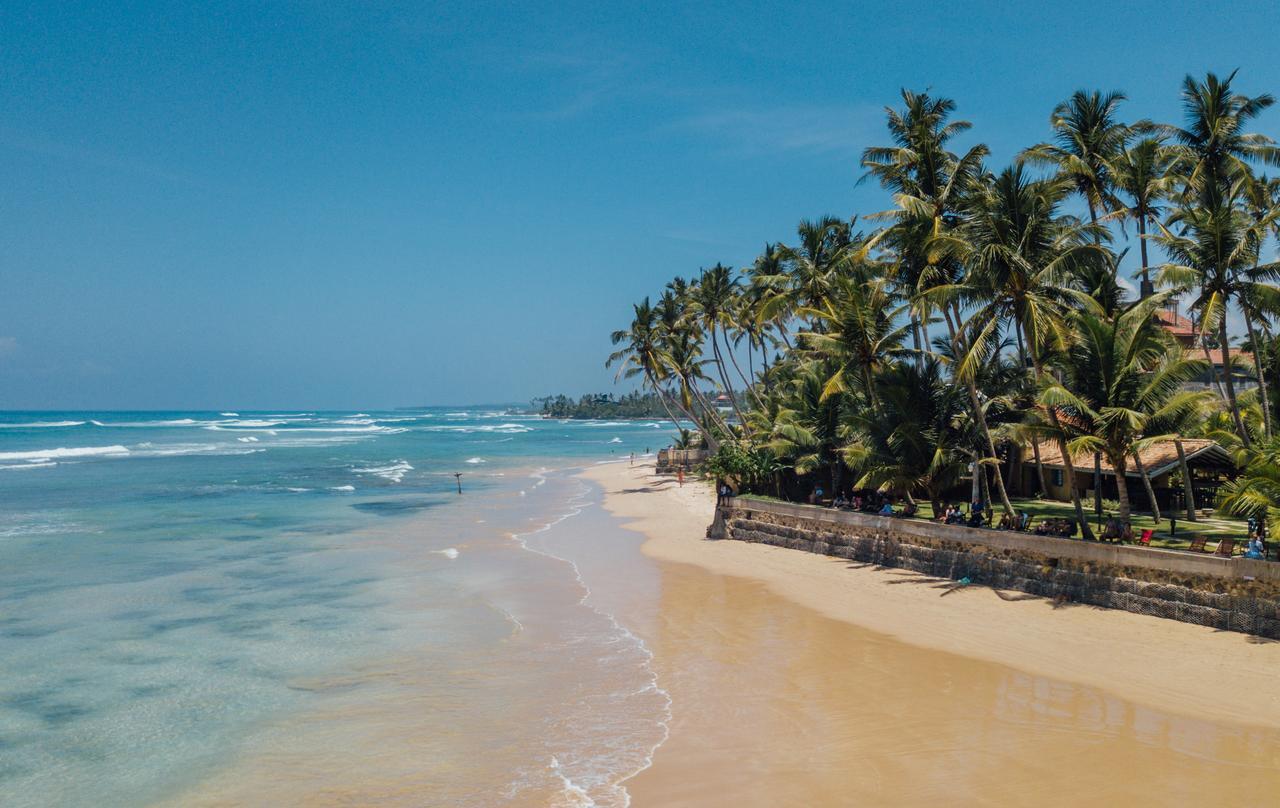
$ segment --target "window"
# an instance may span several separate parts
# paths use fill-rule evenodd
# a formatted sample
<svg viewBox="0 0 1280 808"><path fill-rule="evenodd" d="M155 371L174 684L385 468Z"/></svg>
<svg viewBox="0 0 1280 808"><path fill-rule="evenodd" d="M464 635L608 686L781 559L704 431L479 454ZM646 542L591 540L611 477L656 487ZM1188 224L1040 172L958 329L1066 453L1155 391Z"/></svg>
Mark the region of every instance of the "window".
<svg viewBox="0 0 1280 808"><path fill-rule="evenodd" d="M1052 484L1055 486L1063 486L1063 470L1054 468L1052 476Z"/></svg>

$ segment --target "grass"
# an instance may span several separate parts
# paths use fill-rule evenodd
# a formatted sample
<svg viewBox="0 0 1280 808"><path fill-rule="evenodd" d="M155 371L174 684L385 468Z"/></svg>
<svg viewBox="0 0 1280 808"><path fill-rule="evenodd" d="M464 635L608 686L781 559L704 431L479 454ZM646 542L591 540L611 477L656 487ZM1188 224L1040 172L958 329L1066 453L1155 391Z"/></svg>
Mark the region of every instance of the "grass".
<svg viewBox="0 0 1280 808"><path fill-rule="evenodd" d="M1203 535L1214 541L1224 538L1248 539L1247 520L1218 516L1206 517L1200 516L1196 522L1187 522L1183 511L1177 511L1177 535L1169 534L1169 514L1161 514L1164 518L1156 525L1149 514L1134 514L1130 521L1136 535L1145 529L1155 529L1150 546L1168 549L1187 549L1194 535ZM1074 519L1075 513L1072 503L1030 498L1010 498L1016 511L1031 513L1037 523L1047 518L1056 518ZM918 518L932 520L934 516L931 504L926 501L918 501ZM1099 529L1090 500L1085 502L1087 517L1096 534ZM782 501L770 496L750 495L754 498L775 501ZM1112 513L1104 510L1103 522ZM999 505L995 519L999 520Z"/></svg>

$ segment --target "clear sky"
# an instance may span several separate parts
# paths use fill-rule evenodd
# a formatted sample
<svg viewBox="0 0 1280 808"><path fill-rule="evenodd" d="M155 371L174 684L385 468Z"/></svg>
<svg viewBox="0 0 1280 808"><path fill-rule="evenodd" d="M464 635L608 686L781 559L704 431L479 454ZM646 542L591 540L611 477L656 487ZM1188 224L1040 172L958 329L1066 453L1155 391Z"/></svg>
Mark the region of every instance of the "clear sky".
<svg viewBox="0 0 1280 808"><path fill-rule="evenodd" d="M9 0L0 14L0 408L361 407L524 400L536 394L610 390L608 333L627 323L630 303L705 265L748 263L766 241L788 240L799 218L882 210L889 204L874 184L855 185L861 148L885 141L882 110L904 86L953 97L1000 167L1021 147L1046 138L1049 110L1077 88L1124 89L1129 116L1176 120L1178 83L1185 74L1240 69L1239 91L1280 93L1280 4L1260 3L712 3L378 4L366 3L68 4ZM1280 136L1280 110L1272 109L1258 128Z"/></svg>

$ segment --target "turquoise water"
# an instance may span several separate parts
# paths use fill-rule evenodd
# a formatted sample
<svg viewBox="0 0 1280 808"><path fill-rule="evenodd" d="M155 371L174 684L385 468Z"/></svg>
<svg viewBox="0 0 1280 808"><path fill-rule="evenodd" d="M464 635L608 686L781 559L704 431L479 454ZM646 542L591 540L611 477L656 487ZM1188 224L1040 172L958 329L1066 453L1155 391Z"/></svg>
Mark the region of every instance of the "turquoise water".
<svg viewBox="0 0 1280 808"><path fill-rule="evenodd" d="M647 753L662 706L646 685L646 649L585 603L573 569L516 541L581 509L586 487L566 470L657 449L672 430L659 422L562 422L515 414L498 407L378 412L8 412L0 418L0 805L127 805L173 801L248 760L290 752L297 767L335 751L331 732L306 734L307 716L344 714L342 743L369 743L377 723L394 724L430 776L417 785L415 804L491 804L558 783L603 785ZM613 707L565 728L563 706L584 700L607 700ZM589 753L596 732L619 740L609 754ZM513 710L523 716L519 730L503 725ZM412 715L386 706L416 699ZM459 721L475 728L446 740ZM485 675L467 673L483 659ZM487 755L488 767L466 760Z"/></svg>

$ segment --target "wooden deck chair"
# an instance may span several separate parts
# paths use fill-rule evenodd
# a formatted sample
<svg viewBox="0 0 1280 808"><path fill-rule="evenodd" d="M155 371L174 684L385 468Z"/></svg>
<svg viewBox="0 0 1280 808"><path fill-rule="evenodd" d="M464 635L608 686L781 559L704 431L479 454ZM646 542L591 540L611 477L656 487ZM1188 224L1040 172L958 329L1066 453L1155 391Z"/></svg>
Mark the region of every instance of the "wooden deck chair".
<svg viewBox="0 0 1280 808"><path fill-rule="evenodd" d="M1206 550L1205 546L1207 539L1204 535L1197 535L1193 537L1189 550L1192 552L1205 552Z"/></svg>
<svg viewBox="0 0 1280 808"><path fill-rule="evenodd" d="M1141 534L1137 542L1138 545L1143 546L1149 546L1154 533L1154 529L1144 529Z"/></svg>
<svg viewBox="0 0 1280 808"><path fill-rule="evenodd" d="M1225 538L1219 542L1214 554L1216 556L1230 558L1233 556L1236 543L1235 539Z"/></svg>

